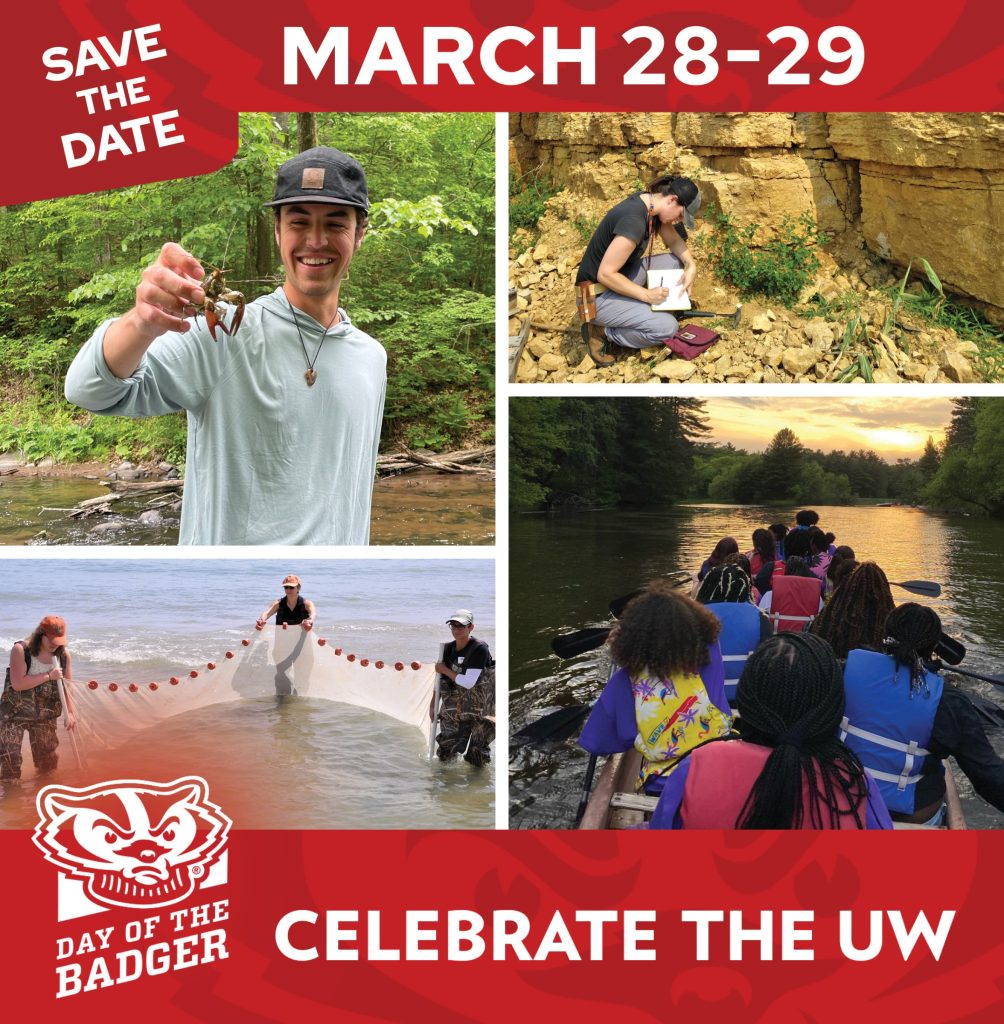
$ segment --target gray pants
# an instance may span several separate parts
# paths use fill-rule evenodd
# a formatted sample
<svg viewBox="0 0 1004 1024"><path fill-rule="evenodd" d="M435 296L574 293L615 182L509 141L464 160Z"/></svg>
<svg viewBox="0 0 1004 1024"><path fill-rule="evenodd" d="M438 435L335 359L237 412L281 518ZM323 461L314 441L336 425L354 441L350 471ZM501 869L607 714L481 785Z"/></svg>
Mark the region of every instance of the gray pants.
<svg viewBox="0 0 1004 1024"><path fill-rule="evenodd" d="M595 323L604 327L607 338L612 342L624 347L636 349L662 345L664 341L677 333L679 326L677 318L670 312L654 312L648 303L607 290L596 297L596 312ZM641 269L629 279L646 288L646 270L651 269L683 269L682 263L673 253L662 253L652 257L651 262L643 260Z"/></svg>

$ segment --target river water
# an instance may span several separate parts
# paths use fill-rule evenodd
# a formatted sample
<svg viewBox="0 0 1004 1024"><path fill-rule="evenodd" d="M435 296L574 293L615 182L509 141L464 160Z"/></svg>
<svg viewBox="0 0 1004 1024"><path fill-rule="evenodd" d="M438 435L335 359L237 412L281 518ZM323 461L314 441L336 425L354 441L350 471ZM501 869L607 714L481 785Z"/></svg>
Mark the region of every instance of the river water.
<svg viewBox="0 0 1004 1024"><path fill-rule="evenodd" d="M792 523L797 509L723 505L683 505L656 512L602 511L563 515L513 515L510 534L510 719L512 731L561 706L595 701L610 668L602 648L562 663L549 649L553 636L590 626L610 625L606 609L611 599L631 592L648 580L680 569L695 571L722 536L735 536L742 550L750 549L752 530L777 521ZM943 585L939 599L918 597L893 588L897 603L912 600L931 605L941 617L945 631L961 640L969 650L962 667L988 675L1004 672L1004 522L930 513L910 508L818 507L821 527L836 534L836 543L851 545L859 559L879 562L891 580L925 579ZM510 827L567 827L573 822L588 757L572 739L546 752L524 748L514 752L510 769ZM976 797L964 774L955 771L970 828L1004 828L1004 816ZM1004 689L955 677L956 682L1004 705ZM1004 729L988 734L998 753L1004 754Z"/></svg>
<svg viewBox="0 0 1004 1024"><path fill-rule="evenodd" d="M418 471L379 479L374 490L371 526L371 544L418 545L481 545L494 543L495 482L492 476ZM0 479L0 544L151 545L176 545L180 514L163 509L161 524L148 526L137 522L134 516L92 517L84 520L66 519L66 511L81 501L109 492L95 479L73 478L39 478L15 475ZM159 494L150 498L159 502L166 496Z"/></svg>
<svg viewBox="0 0 1004 1024"><path fill-rule="evenodd" d="M57 613L67 620L76 681L159 681L221 657L253 632L255 618L282 594L281 579L291 571L303 579L302 594L316 603L318 635L371 660L435 662L441 643L450 640L445 618L462 606L475 612L476 635L494 649L494 561L486 559L417 559L316 560L305 554L282 562L269 560L22 557L0 559L0 602L7 611L0 623L0 650L6 667L12 643L26 635L45 614ZM281 701L260 698L212 706L162 721L104 758L90 754L85 774L76 769L65 732L61 728L60 767L53 780L73 786L150 770L152 760L159 775L134 775L164 781L192 773L208 778L216 798L242 828L492 828L495 824L495 768L475 769L463 761L443 765L429 760L426 743L417 729L371 711L319 699L301 698ZM38 821L31 784L0 799L0 827L30 827Z"/></svg>

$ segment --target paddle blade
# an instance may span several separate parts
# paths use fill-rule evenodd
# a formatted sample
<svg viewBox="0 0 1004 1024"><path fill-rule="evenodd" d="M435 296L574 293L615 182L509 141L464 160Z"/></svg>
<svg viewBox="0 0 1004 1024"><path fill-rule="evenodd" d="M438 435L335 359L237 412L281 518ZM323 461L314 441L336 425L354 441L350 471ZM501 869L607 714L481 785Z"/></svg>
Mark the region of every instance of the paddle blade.
<svg viewBox="0 0 1004 1024"><path fill-rule="evenodd" d="M628 604L642 593L645 588L641 588L611 601L608 607L609 612L615 619L619 619ZM667 577L673 586L679 587L689 583L693 577L689 572L678 571L667 575Z"/></svg>
<svg viewBox="0 0 1004 1024"><path fill-rule="evenodd" d="M573 633L555 637L551 642L552 651L560 658L567 659L600 647L604 644L611 631L609 627L583 629Z"/></svg>
<svg viewBox="0 0 1004 1024"><path fill-rule="evenodd" d="M938 598L941 594L941 585L935 582L920 580L910 580L906 581L891 583L891 585L904 589L911 593Z"/></svg>
<svg viewBox="0 0 1004 1024"><path fill-rule="evenodd" d="M994 728L1004 728L1004 710L993 702L977 694L966 690L966 696L982 719L990 726Z"/></svg>
<svg viewBox="0 0 1004 1024"><path fill-rule="evenodd" d="M591 710L591 705L571 705L546 715L522 728L510 738L510 749L525 745L535 745L546 742L554 743L563 741L576 732Z"/></svg>
<svg viewBox="0 0 1004 1024"><path fill-rule="evenodd" d="M616 620L620 618L628 604L642 593L642 589L638 589L626 595L616 598L609 603L609 612Z"/></svg>
<svg viewBox="0 0 1004 1024"><path fill-rule="evenodd" d="M952 666L960 664L966 655L966 648L961 642L943 633L934 649L935 655L946 664Z"/></svg>

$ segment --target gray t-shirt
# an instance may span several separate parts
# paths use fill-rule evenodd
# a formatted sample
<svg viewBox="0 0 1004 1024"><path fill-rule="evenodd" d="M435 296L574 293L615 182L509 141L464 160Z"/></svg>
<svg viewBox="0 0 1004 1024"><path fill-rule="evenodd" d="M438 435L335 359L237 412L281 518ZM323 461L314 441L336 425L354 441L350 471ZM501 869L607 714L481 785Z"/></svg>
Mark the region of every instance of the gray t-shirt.
<svg viewBox="0 0 1004 1024"><path fill-rule="evenodd" d="M378 342L352 325L342 310L342 321L328 332L315 362L316 384L309 388L304 377L306 362L292 313L281 288L249 304L237 335L212 341L202 317L189 333L165 333L152 344L133 375L124 381L112 375L103 357L102 341L110 320L100 326L78 353L67 374L65 389L67 400L95 413L142 417L186 409L188 424L185 486L179 543L207 545L240 544L368 544L371 499L386 387L386 353ZM311 317L297 310L296 317L308 354L313 358L325 329Z"/></svg>

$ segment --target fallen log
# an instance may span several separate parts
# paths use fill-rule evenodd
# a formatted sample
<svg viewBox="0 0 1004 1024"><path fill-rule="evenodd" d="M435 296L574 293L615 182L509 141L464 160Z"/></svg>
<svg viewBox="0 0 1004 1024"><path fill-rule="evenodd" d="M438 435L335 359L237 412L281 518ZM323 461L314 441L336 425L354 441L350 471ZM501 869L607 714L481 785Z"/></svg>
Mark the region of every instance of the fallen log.
<svg viewBox="0 0 1004 1024"><path fill-rule="evenodd" d="M134 482L130 481L109 481L103 480L99 481L102 486L111 488L111 494L123 496L132 494L151 493L168 490L174 490L179 491L183 490L184 480L180 479ZM94 502L99 499L89 499Z"/></svg>
<svg viewBox="0 0 1004 1024"><path fill-rule="evenodd" d="M398 473L421 469L434 469L441 472L452 473L493 473L495 448L491 446L470 450L462 450L433 455L415 451L402 446L399 452L378 457L377 464L378 473Z"/></svg>

